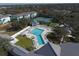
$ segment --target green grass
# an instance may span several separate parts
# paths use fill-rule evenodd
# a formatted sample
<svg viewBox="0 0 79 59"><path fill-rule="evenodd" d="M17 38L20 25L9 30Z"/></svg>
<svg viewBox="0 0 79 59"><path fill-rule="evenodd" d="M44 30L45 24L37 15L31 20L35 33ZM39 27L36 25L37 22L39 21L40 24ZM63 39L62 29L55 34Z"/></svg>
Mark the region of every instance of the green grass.
<svg viewBox="0 0 79 59"><path fill-rule="evenodd" d="M33 43L32 39L27 38L26 36L20 36L22 35L16 37L19 41L15 44L18 45L30 51L33 50L33 49L32 45L33 47Z"/></svg>

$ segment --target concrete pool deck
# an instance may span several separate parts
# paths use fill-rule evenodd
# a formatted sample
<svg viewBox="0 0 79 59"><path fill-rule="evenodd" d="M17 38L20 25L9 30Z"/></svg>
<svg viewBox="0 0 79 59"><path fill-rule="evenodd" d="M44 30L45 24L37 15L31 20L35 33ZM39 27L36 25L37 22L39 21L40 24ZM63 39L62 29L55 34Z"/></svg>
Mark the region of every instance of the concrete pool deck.
<svg viewBox="0 0 79 59"><path fill-rule="evenodd" d="M15 38L22 33L30 28L30 26L29 26L27 27L26 27L22 30L11 36L14 40L9 43L15 44L15 43L19 40Z"/></svg>
<svg viewBox="0 0 79 59"><path fill-rule="evenodd" d="M49 41L46 40L45 33L46 35L49 31L47 26L43 27L45 26L36 25L38 26L32 26L34 27L29 26L20 31L10 37L14 38L14 40L10 42L12 43L16 44L15 43L19 40L15 38L19 35L23 35L27 36L27 37L32 39L34 44L34 47L39 48L44 45L39 45L37 39L36 35L34 35L30 32L34 29L37 28L44 30L41 34L41 38L42 37L44 42L47 43Z"/></svg>
<svg viewBox="0 0 79 59"><path fill-rule="evenodd" d="M59 57L61 50L60 46L50 42L49 41L46 36L47 36L48 33L52 32L51 28L50 28L46 26L45 26L41 25L43 26L37 25L39 26L35 26L35 28L39 28L44 30L41 34L42 37L45 43L45 44L43 45L36 49L37 50L44 46L47 42L48 43L49 42L51 46ZM34 28L33 27L33 29L34 29Z"/></svg>
<svg viewBox="0 0 79 59"><path fill-rule="evenodd" d="M38 50L43 47L43 46L49 42L49 41L46 36L47 36L47 34L51 32L51 28L43 25L39 25L35 26L32 26L34 27L29 26L20 31L10 37L14 38L14 40L10 42L15 44L18 40L17 38L16 40L16 36L21 35L26 35L27 37L32 39L34 44L34 48L35 47L37 48L33 50L35 51ZM36 35L34 35L30 32L34 29L37 28L44 30L41 34L41 36L45 44L41 45L39 45L37 39ZM51 44L53 45L51 45L54 50L58 56L59 54L60 56L60 47L57 45Z"/></svg>

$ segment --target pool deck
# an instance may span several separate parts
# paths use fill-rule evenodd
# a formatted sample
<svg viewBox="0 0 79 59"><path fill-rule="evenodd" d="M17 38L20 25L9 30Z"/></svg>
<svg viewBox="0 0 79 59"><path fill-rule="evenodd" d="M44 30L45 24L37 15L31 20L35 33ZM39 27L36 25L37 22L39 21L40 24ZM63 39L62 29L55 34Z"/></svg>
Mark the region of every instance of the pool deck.
<svg viewBox="0 0 79 59"><path fill-rule="evenodd" d="M45 44L41 46L40 46L35 50L38 50L42 47L49 42L52 48L53 48L57 55L59 56L60 55L61 49L59 45L55 45L55 44L50 42L49 41L46 36L47 36L47 34L52 32L51 28L43 25L42 26L40 25L33 27L33 30L35 28L39 28L44 30L41 34L42 37L44 42L45 42Z"/></svg>
<svg viewBox="0 0 79 59"><path fill-rule="evenodd" d="M30 32L34 29L37 28L44 30L41 34L41 36L43 40L45 43L45 44L49 41L47 40L46 39L46 35L48 32L52 32L51 31L47 26L43 26L42 24L42 26L38 25L36 26L32 26L34 27L29 26L20 31L15 34L11 36L14 40L10 42L13 44L14 44L19 40L15 38L19 35L25 35L29 38L32 38L34 45L34 47L38 48L37 49L43 46L44 45L39 45L37 39L36 35L34 35Z"/></svg>
<svg viewBox="0 0 79 59"><path fill-rule="evenodd" d="M9 43L15 44L18 40L16 37L31 27L29 26L27 27L26 27L22 30L18 32L11 36L14 40Z"/></svg>
<svg viewBox="0 0 79 59"><path fill-rule="evenodd" d="M20 31L22 30L11 36L13 38L15 39L13 41L11 41L12 44L15 44L19 40L15 38L17 37L18 35L26 35L28 38L32 38L34 44L34 47L36 47L36 49L34 49L34 51L38 50L50 41L47 39L47 37L46 37L48 33L52 32L51 28L44 25L37 25L37 26L33 26L33 27L29 26ZM32 32L31 31L34 30L35 28L42 29L42 30L45 30L41 33L41 36L44 42L44 44L43 45L39 45L39 43L38 43L36 35L32 34ZM55 52L57 53L57 55L60 55L60 47L59 46L55 47L55 45L53 44L51 45ZM58 47L58 49L57 48ZM58 50L59 49L59 50Z"/></svg>

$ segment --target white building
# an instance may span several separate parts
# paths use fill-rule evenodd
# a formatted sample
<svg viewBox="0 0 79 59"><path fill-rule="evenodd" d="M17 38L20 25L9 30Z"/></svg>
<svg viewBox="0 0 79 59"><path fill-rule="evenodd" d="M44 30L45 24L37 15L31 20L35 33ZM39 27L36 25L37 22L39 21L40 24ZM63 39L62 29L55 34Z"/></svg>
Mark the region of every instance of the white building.
<svg viewBox="0 0 79 59"><path fill-rule="evenodd" d="M37 12L33 12L35 11L31 12L31 18L33 18L37 16Z"/></svg>
<svg viewBox="0 0 79 59"><path fill-rule="evenodd" d="M27 19L33 18L37 16L37 12L33 11L31 12L27 12L21 13L16 15L18 20L23 18L23 16L26 20Z"/></svg>
<svg viewBox="0 0 79 59"><path fill-rule="evenodd" d="M33 11L31 12L24 13L26 14L24 16L27 20L29 18L33 18L37 16L37 12Z"/></svg>
<svg viewBox="0 0 79 59"><path fill-rule="evenodd" d="M9 22L10 20L10 19L9 15L0 15L0 24L5 24Z"/></svg>
<svg viewBox="0 0 79 59"><path fill-rule="evenodd" d="M23 16L26 20L27 19L33 18L37 16L37 12L33 11L32 12L28 12L17 14L14 16L6 14L8 15L4 15L0 14L0 24L5 24L9 22L10 20L11 22L11 17L10 16L14 17L14 19L15 17L17 21L18 20L23 19Z"/></svg>

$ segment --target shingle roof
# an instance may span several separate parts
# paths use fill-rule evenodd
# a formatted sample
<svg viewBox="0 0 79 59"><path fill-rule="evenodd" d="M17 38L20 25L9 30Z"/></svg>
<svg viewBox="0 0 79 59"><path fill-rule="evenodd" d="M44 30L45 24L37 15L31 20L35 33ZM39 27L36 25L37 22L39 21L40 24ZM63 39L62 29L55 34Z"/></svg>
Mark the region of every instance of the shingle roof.
<svg viewBox="0 0 79 59"><path fill-rule="evenodd" d="M61 56L79 56L79 43L63 43L65 44L61 44Z"/></svg>
<svg viewBox="0 0 79 59"><path fill-rule="evenodd" d="M46 45L39 49L40 50L35 51L35 54L37 54L45 56L56 56L56 54L48 42Z"/></svg>

